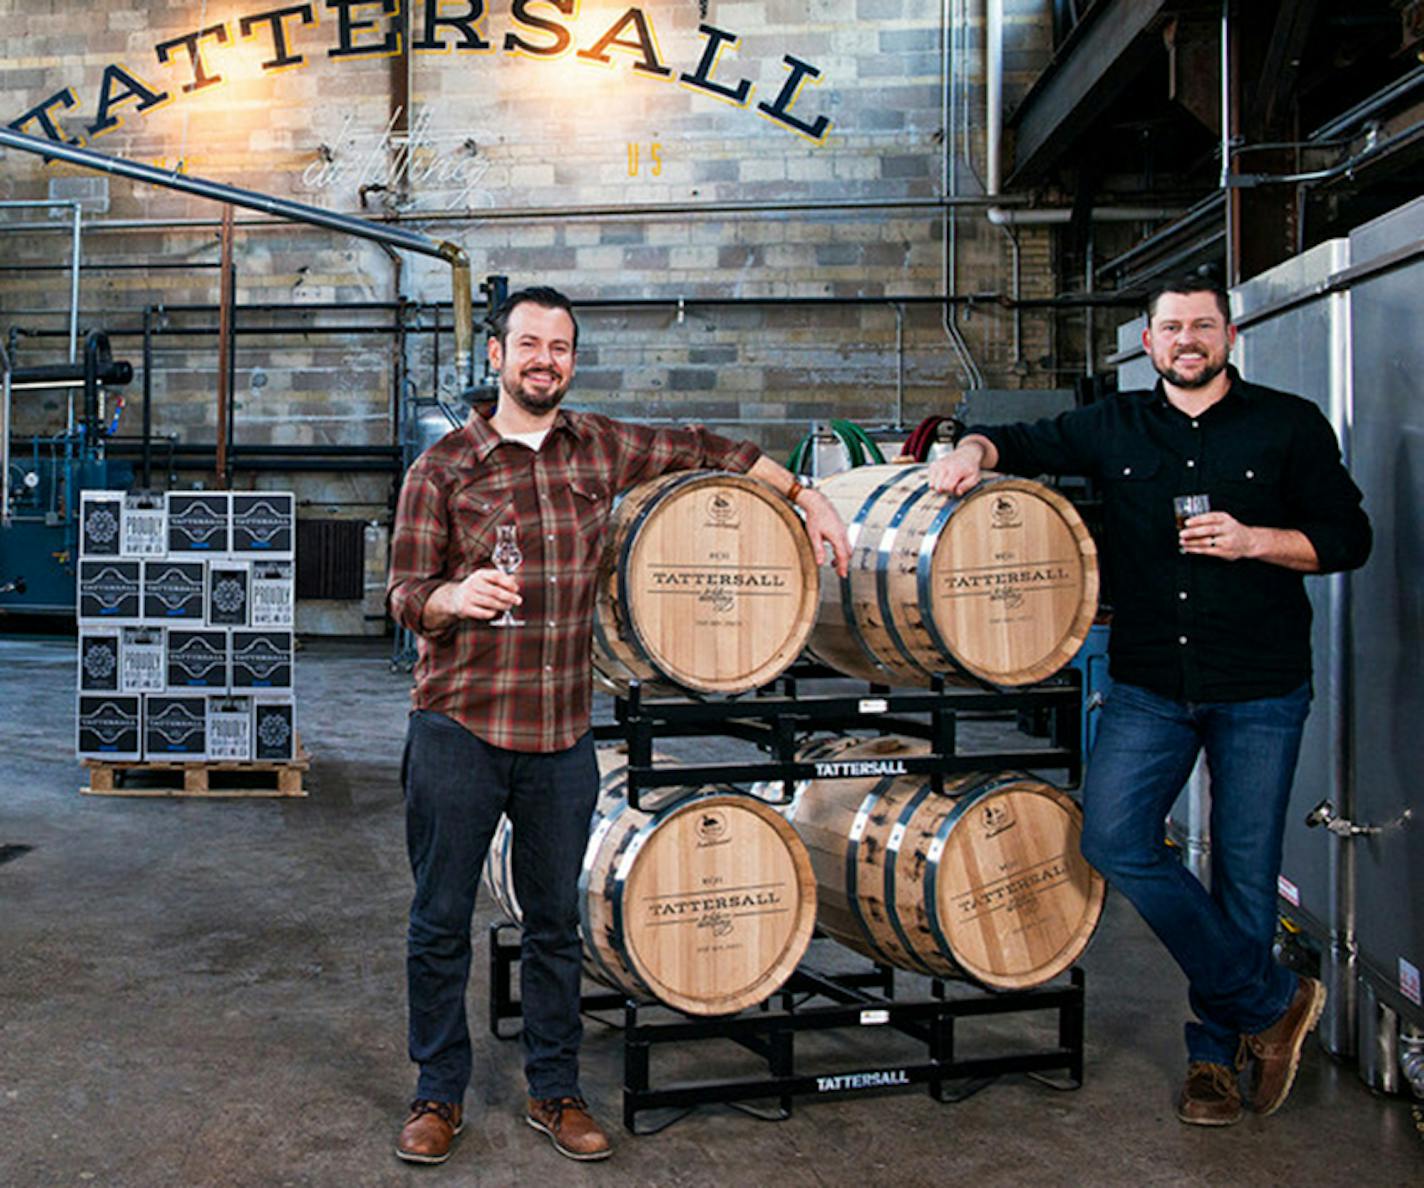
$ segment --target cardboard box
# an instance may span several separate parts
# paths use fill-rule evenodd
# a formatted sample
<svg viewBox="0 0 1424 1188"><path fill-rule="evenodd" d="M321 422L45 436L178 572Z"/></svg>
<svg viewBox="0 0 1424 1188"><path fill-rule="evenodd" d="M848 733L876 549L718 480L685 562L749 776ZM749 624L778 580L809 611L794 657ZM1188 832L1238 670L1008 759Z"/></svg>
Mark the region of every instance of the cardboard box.
<svg viewBox="0 0 1424 1188"><path fill-rule="evenodd" d="M114 558L79 560L77 615L80 623L141 623L141 561Z"/></svg>
<svg viewBox="0 0 1424 1188"><path fill-rule="evenodd" d="M144 699L144 743L146 759L174 757L186 760L200 760L206 758L207 699L203 696L148 695Z"/></svg>
<svg viewBox="0 0 1424 1188"><path fill-rule="evenodd" d="M248 625L250 598L250 573L247 561L211 561L207 568L206 622L212 626L239 627Z"/></svg>
<svg viewBox="0 0 1424 1188"><path fill-rule="evenodd" d="M252 698L210 695L207 699L207 756L210 761L250 761L253 757L253 711Z"/></svg>
<svg viewBox="0 0 1424 1188"><path fill-rule="evenodd" d="M81 693L118 692L120 679L120 634L118 630L103 630L85 629L79 633L78 660L78 686Z"/></svg>
<svg viewBox="0 0 1424 1188"><path fill-rule="evenodd" d="M230 550L235 557L292 559L295 548L295 501L293 493L249 492L233 493Z"/></svg>
<svg viewBox="0 0 1424 1188"><path fill-rule="evenodd" d="M291 561L255 562L251 565L249 626L253 628L293 628L295 623L295 563Z"/></svg>
<svg viewBox="0 0 1424 1188"><path fill-rule="evenodd" d="M207 575L205 562L198 560L165 559L143 561L143 618L149 622L186 621L197 624L204 623Z"/></svg>
<svg viewBox="0 0 1424 1188"><path fill-rule="evenodd" d="M126 627L121 630L120 661L120 691L124 693L160 693L166 691L166 644L164 630L160 627Z"/></svg>
<svg viewBox="0 0 1424 1188"><path fill-rule="evenodd" d="M168 492L166 505L167 521L167 550L169 554L225 555L229 550L230 527L230 495L225 492Z"/></svg>
<svg viewBox="0 0 1424 1188"><path fill-rule="evenodd" d="M105 490L86 490L80 492L80 557L118 557L121 553L121 523L125 492Z"/></svg>
<svg viewBox="0 0 1424 1188"><path fill-rule="evenodd" d="M258 631L246 630L234 630L231 634L231 657L230 688L235 689L291 689L293 684L292 664L293 648L293 635L291 631L275 630Z"/></svg>
<svg viewBox="0 0 1424 1188"><path fill-rule="evenodd" d="M77 729L77 753L80 758L93 758L113 760L133 760L142 758L142 701L141 697L118 694L82 695L78 696Z"/></svg>
<svg viewBox="0 0 1424 1188"><path fill-rule="evenodd" d="M125 495L121 521L121 553L130 557L164 557L167 551L166 499L163 492L140 492Z"/></svg>
<svg viewBox="0 0 1424 1188"><path fill-rule="evenodd" d="M291 698L255 697L253 701L253 758L258 761L275 762L291 762L295 757L295 718L294 703Z"/></svg>
<svg viewBox="0 0 1424 1188"><path fill-rule="evenodd" d="M184 629L174 628L167 631L166 666L166 683L169 691L196 690L226 691L229 683L230 639L224 629Z"/></svg>

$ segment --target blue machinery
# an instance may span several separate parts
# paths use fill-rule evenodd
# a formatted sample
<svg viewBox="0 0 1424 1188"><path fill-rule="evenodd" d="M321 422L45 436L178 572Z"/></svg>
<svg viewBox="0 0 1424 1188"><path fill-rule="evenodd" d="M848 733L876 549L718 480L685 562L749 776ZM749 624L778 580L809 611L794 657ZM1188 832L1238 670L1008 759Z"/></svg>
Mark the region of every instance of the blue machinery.
<svg viewBox="0 0 1424 1188"><path fill-rule="evenodd" d="M16 368L13 351L0 344L0 502L0 610L72 614L75 599L74 560L78 550L79 492L93 488L129 488L133 478L133 465L104 457L104 438L115 430L123 402L107 410L104 392L132 381L132 365L112 358L107 335L93 330L85 338L82 360L66 364ZM12 429L17 395L50 392L84 393L79 418L74 417L72 399L64 428L58 432L15 438Z"/></svg>

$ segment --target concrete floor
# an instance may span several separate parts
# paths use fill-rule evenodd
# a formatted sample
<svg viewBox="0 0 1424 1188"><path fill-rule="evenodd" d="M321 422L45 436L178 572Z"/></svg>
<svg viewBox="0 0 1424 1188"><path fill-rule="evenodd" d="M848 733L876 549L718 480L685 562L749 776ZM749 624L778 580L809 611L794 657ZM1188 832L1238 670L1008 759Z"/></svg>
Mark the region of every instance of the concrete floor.
<svg viewBox="0 0 1424 1188"><path fill-rule="evenodd" d="M585 1090L617 1143L610 1165L568 1163L522 1121L520 1050L483 1030L486 976L478 959L471 991L477 1064L464 1133L450 1162L438 1169L408 1168L391 1151L414 1077L404 1054L403 932L409 889L397 777L408 677L390 673L383 647L315 643L299 654L299 724L313 757L308 799L216 801L80 797L82 770L73 758L74 641L0 639L0 856L0 1002L0 1185L322 1185L582 1183L657 1185L974 1185L1424 1184L1424 1111L1404 1100L1377 1098L1310 1043L1295 1092L1279 1114L1224 1130L1185 1128L1172 1113L1182 1060L1183 981L1124 901L1113 897L1084 965L1088 979L1087 1071L1080 1091L1059 1093L1021 1077L1005 1078L960 1104L938 1105L921 1090L799 1102L791 1120L771 1124L724 1107L702 1108L656 1136L634 1137L619 1130L621 1062L617 1033L590 1024L584 1050ZM874 1065L894 1040L871 1028L826 1040L852 1067ZM491 918L482 898L476 931Z"/></svg>

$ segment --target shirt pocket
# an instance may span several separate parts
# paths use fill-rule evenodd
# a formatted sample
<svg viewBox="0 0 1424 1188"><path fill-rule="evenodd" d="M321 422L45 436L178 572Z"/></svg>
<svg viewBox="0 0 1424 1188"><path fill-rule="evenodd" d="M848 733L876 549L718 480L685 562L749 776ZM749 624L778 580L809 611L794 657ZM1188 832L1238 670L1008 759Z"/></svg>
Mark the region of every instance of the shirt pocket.
<svg viewBox="0 0 1424 1188"><path fill-rule="evenodd" d="M1230 456L1221 457L1211 469L1212 479L1213 510L1224 511L1248 526L1282 526L1284 510L1281 494L1282 465L1279 459L1268 455L1233 452Z"/></svg>
<svg viewBox="0 0 1424 1188"><path fill-rule="evenodd" d="M458 567L451 576L461 578L482 568L490 567L498 526L503 523L516 523L513 512L514 500L510 492L499 490L482 491L466 489L456 493L452 498L453 555L458 558Z"/></svg>
<svg viewBox="0 0 1424 1188"><path fill-rule="evenodd" d="M602 547L607 524L612 510L612 501L610 488L606 483L598 479L575 476L569 480L569 488L572 494L575 527L581 555L597 560Z"/></svg>

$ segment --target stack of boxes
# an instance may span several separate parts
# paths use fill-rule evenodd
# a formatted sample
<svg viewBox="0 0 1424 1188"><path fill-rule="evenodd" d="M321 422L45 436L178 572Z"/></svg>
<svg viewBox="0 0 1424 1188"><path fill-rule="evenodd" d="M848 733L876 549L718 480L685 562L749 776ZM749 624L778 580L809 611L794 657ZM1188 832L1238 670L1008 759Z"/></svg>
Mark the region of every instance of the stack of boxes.
<svg viewBox="0 0 1424 1188"><path fill-rule="evenodd" d="M244 761L285 762L295 758L293 643L295 592L295 503L293 493L173 492L162 494L87 491L82 493L78 584L79 658L78 754L82 758L115 760Z"/></svg>

